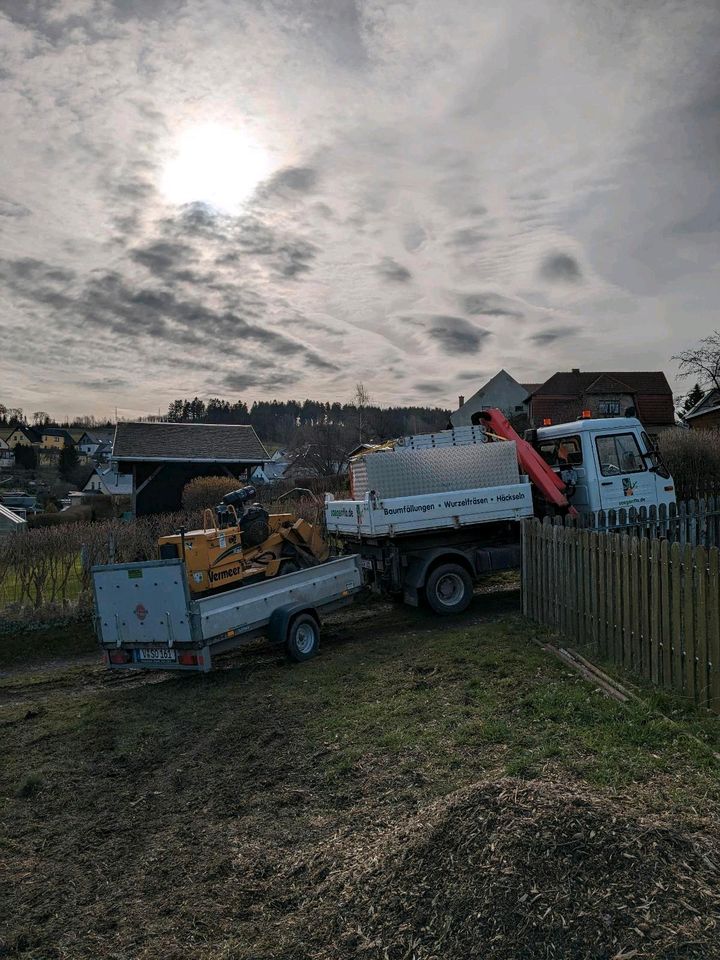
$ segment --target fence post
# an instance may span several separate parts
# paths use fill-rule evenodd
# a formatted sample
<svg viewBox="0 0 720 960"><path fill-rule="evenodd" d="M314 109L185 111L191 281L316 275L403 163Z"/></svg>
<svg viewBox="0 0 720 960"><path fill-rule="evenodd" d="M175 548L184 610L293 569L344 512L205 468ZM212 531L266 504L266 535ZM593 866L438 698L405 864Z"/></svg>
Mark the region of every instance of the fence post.
<svg viewBox="0 0 720 960"><path fill-rule="evenodd" d="M640 648L640 675L648 679L650 675L649 611L649 573L650 561L649 554L651 542L646 535L640 540L639 551L639 569L640 619L641 643Z"/></svg>
<svg viewBox="0 0 720 960"><path fill-rule="evenodd" d="M626 600L626 614L628 621L628 631L631 647L631 659L632 667L635 671L640 672L642 655L640 600L640 592L638 588L639 554L640 540L634 535L630 538L629 551L628 590Z"/></svg>
<svg viewBox="0 0 720 960"><path fill-rule="evenodd" d="M696 620L696 641L697 661L696 680L697 702L705 708L708 704L708 664L706 619L707 613L706 604L707 554L704 546L700 545L695 548L696 586L695 598Z"/></svg>
<svg viewBox="0 0 720 960"><path fill-rule="evenodd" d="M663 540L659 542L660 560L660 576L659 580L661 609L660 610L660 633L662 672L662 682L666 689L672 689L672 626L670 606L670 585L669 552L667 540Z"/></svg>
<svg viewBox="0 0 720 960"><path fill-rule="evenodd" d="M710 680L709 703L710 709L716 713L720 713L720 575L719 571L720 561L720 550L716 547L712 547L709 552L708 561L708 588L707 592L708 606L708 657L710 664Z"/></svg>
<svg viewBox="0 0 720 960"><path fill-rule="evenodd" d="M659 683L660 663L660 581L659 558L659 541L653 539L650 544L650 677L653 683Z"/></svg>
<svg viewBox="0 0 720 960"><path fill-rule="evenodd" d="M673 627L672 643L673 647L673 668L672 672L673 682L673 688L678 692L682 692L684 688L683 663L682 590L681 551L679 542L675 541L670 548L671 570L671 612Z"/></svg>
<svg viewBox="0 0 720 960"><path fill-rule="evenodd" d="M620 633L623 651L622 658L623 665L628 669L632 667L632 648L630 606L630 538L624 533L620 533L621 547L620 555L621 559L622 600L619 613Z"/></svg>
<svg viewBox="0 0 720 960"><path fill-rule="evenodd" d="M598 601L597 610L598 632L598 651L602 657L607 657L607 618L608 602L607 583L605 579L605 554L607 547L607 536L603 533L598 533L597 576L598 583L597 592Z"/></svg>
<svg viewBox="0 0 720 960"><path fill-rule="evenodd" d="M687 697L694 701L696 697L695 691L696 655L694 632L694 568L692 547L687 543L683 549L682 575L683 579L683 607L685 667L686 691Z"/></svg>

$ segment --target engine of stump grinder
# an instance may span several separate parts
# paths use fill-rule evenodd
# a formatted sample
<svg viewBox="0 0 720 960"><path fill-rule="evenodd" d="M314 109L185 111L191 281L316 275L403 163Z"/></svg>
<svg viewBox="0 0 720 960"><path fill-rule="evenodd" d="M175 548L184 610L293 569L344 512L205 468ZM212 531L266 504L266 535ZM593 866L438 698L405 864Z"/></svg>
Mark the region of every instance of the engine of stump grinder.
<svg viewBox="0 0 720 960"><path fill-rule="evenodd" d="M329 557L329 549L319 531L309 522L289 514L270 514L258 503L250 503L256 496L255 487L245 486L226 495L214 510L204 510L203 529L179 532L159 539L160 559L182 558L185 564L190 591L197 595L228 589L288 573L323 562Z"/></svg>

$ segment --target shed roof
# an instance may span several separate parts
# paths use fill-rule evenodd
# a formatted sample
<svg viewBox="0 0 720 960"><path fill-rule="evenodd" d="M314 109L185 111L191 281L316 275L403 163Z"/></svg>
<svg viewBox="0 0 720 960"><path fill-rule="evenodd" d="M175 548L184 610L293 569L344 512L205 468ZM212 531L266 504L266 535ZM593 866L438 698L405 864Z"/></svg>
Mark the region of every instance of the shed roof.
<svg viewBox="0 0 720 960"><path fill-rule="evenodd" d="M251 425L192 424L160 422L120 422L116 428L112 459L123 461L259 463L267 461L270 457Z"/></svg>
<svg viewBox="0 0 720 960"><path fill-rule="evenodd" d="M15 513L10 509L2 504L0 504L0 517L1 517L19 526L26 525L27 521L22 517Z"/></svg>

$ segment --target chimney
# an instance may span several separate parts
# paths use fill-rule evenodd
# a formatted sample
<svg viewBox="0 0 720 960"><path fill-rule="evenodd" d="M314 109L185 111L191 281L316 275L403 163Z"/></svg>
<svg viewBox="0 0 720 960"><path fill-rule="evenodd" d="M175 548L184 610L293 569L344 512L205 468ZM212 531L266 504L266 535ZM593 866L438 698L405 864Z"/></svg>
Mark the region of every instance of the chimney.
<svg viewBox="0 0 720 960"><path fill-rule="evenodd" d="M572 371L570 371L574 374L578 374L580 373L580 369L578 368L572 368Z"/></svg>
<svg viewBox="0 0 720 960"><path fill-rule="evenodd" d="M459 408L463 406L465 402L465 399L463 395L459 395L458 398L458 406Z"/></svg>

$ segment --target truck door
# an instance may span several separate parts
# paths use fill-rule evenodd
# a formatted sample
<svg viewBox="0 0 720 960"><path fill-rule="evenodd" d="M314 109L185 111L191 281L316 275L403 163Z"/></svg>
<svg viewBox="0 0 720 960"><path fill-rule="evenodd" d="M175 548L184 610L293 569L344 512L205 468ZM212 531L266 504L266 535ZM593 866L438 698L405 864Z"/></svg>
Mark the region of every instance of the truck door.
<svg viewBox="0 0 720 960"><path fill-rule="evenodd" d="M575 478L575 489L569 498L571 505L581 513L586 512L592 509L588 481L588 473L585 463L585 456L581 434L568 434L567 436L539 439L537 445L538 451L548 465L561 475L566 471L572 471Z"/></svg>
<svg viewBox="0 0 720 960"><path fill-rule="evenodd" d="M594 439L595 455L598 467L598 476L597 480L601 510L614 510L647 507L657 504L656 475L648 469L646 461L643 457L638 437L630 429L621 432L596 435Z"/></svg>

